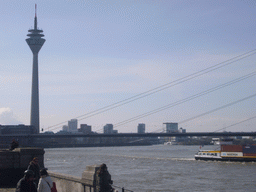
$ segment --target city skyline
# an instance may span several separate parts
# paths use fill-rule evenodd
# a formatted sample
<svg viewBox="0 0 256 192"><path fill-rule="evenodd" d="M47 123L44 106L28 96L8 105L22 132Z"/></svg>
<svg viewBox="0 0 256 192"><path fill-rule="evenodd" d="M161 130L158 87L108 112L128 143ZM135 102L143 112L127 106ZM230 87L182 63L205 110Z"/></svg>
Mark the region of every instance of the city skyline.
<svg viewBox="0 0 256 192"><path fill-rule="evenodd" d="M40 98L40 116L41 128L47 131L49 127L64 122L54 132L61 130L63 125L68 121L101 108L124 100L198 72L247 52L255 50L255 33L256 3L252 1L217 1L211 2L199 1L195 2L187 1L158 2L152 1L110 1L106 2L82 1L72 2L52 1L37 1L38 9L39 27L44 29L44 33L47 37L47 43L40 52L39 78ZM0 124L29 124L31 84L31 53L24 40L28 28L32 26L32 21L34 17L34 1L27 1L22 3L18 1L1 1L0 5L3 10L1 14L1 23L4 27L1 33L2 38L0 48L1 76L1 89L2 97L0 105ZM146 123L146 132L154 131L162 127L164 122L175 122L188 131L214 131L245 120L255 116L256 101L253 97L224 108L189 121L188 119L254 95L256 78L253 76L244 80L195 99L120 126L113 128L119 132L136 132L138 123ZM108 111L80 120L78 124L87 124L92 126L92 131L97 131L107 124L117 125L121 122L189 97L247 75L255 71L255 54L221 68L129 103ZM226 131L255 131L256 118L226 129Z"/></svg>

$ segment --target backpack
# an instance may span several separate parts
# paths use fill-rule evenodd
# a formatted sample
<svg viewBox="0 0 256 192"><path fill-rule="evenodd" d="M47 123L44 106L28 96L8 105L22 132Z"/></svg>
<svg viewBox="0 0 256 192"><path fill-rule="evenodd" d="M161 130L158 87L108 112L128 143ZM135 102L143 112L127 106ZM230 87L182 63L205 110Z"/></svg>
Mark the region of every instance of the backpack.
<svg viewBox="0 0 256 192"><path fill-rule="evenodd" d="M57 183L53 182L53 187L51 188L51 192L57 192L56 184ZM46 181L49 186L50 187L49 183Z"/></svg>
<svg viewBox="0 0 256 192"><path fill-rule="evenodd" d="M57 183L53 182L53 187L51 188L51 192L57 192L56 184Z"/></svg>

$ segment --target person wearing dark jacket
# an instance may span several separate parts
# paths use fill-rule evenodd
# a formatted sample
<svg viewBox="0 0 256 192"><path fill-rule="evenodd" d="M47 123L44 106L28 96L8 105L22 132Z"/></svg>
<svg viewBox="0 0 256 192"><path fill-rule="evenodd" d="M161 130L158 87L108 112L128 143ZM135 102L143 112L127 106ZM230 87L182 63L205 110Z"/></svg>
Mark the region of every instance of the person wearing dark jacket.
<svg viewBox="0 0 256 192"><path fill-rule="evenodd" d="M37 190L36 186L34 182L34 175L33 171L29 170L26 170L24 173L24 177L22 179L21 178L17 184L16 191L17 192L37 192Z"/></svg>
<svg viewBox="0 0 256 192"><path fill-rule="evenodd" d="M14 150L14 149L19 147L19 145L18 140L17 142L14 138L11 143L10 149L11 151Z"/></svg>
<svg viewBox="0 0 256 192"><path fill-rule="evenodd" d="M34 173L34 180L37 187L38 185L38 184L40 177L40 167L38 163L38 158L36 157L35 156L31 162L30 161L28 168L26 169L33 171Z"/></svg>
<svg viewBox="0 0 256 192"><path fill-rule="evenodd" d="M96 183L97 181L97 187L99 192L112 192L114 190L111 185L112 183L113 185L113 181L111 180L111 176L108 171L107 168L106 164L102 164L99 169L97 173L97 178Z"/></svg>

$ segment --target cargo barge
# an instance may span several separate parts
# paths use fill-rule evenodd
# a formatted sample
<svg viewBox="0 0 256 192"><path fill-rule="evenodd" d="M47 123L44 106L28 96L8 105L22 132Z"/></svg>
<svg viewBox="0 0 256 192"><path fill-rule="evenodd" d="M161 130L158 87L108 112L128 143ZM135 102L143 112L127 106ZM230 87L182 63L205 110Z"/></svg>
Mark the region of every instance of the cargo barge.
<svg viewBox="0 0 256 192"><path fill-rule="evenodd" d="M256 145L236 145L228 144L230 145L224 144L226 145L221 144L216 150L202 150L200 149L195 155L195 159L197 160L201 160L210 161L208 160L215 161L228 161L247 162L255 162L256 160Z"/></svg>

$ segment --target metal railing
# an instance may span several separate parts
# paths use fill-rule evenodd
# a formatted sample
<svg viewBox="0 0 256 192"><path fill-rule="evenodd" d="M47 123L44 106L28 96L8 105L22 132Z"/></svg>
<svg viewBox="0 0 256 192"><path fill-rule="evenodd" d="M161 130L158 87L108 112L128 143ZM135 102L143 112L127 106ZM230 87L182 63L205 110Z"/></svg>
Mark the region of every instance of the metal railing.
<svg viewBox="0 0 256 192"><path fill-rule="evenodd" d="M95 180L93 180L85 178L82 179L74 176L65 176L64 178L62 174L58 174L49 171L48 173L56 183L59 182L54 179L59 179L67 181L65 182L79 183L81 185L84 192L98 192L99 189L97 185ZM127 189L123 188L125 187L120 187L115 185L111 185L115 192L134 192L134 191ZM71 191L73 189L67 189ZM72 186L71 184L70 186Z"/></svg>
<svg viewBox="0 0 256 192"><path fill-rule="evenodd" d="M118 192L134 192L134 191L123 188L125 187L121 187L113 185L111 186L115 189L120 189L121 191L118 190Z"/></svg>
<svg viewBox="0 0 256 192"><path fill-rule="evenodd" d="M86 188L89 189L90 192L98 192L95 185L86 184L84 183L80 183L83 185L84 191L85 192L89 191L87 190L86 189ZM125 187L121 187L111 184L113 185L111 185L114 190L114 192L134 192L134 191L127 189L123 188ZM86 180L92 182L93 182L93 180L85 179Z"/></svg>

